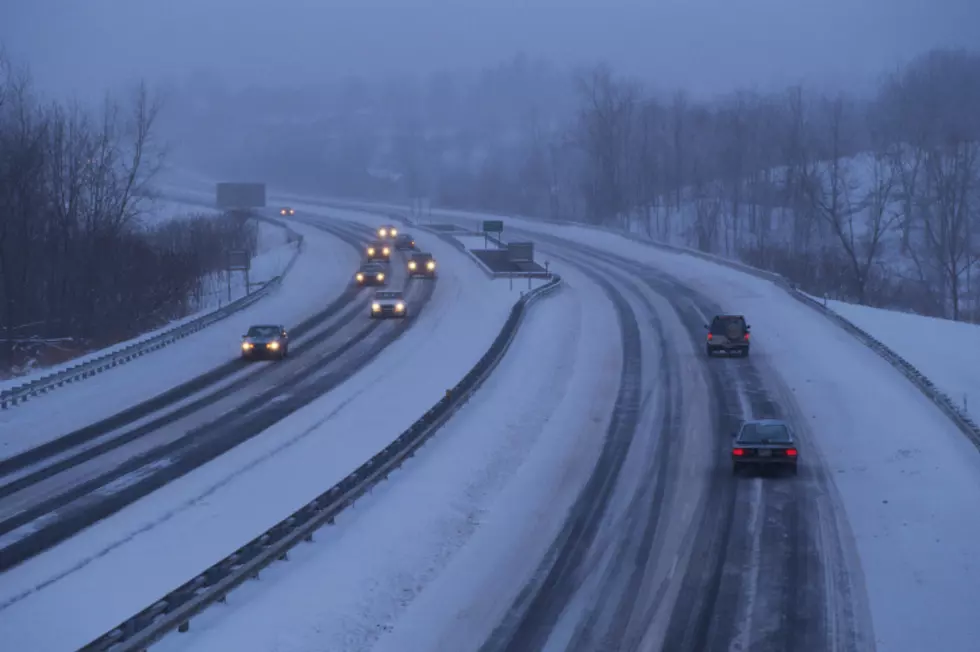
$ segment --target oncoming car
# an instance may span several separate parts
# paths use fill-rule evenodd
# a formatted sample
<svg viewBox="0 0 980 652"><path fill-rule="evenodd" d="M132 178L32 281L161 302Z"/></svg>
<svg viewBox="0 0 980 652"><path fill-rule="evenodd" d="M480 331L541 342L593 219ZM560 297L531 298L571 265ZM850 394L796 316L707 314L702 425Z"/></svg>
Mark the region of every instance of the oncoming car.
<svg viewBox="0 0 980 652"><path fill-rule="evenodd" d="M398 250L411 250L415 248L416 244L414 239L410 233L400 233L395 240L395 248Z"/></svg>
<svg viewBox="0 0 980 652"><path fill-rule="evenodd" d="M358 286L379 285L386 285L387 276L385 267L376 263L366 263L358 269L355 275L355 281Z"/></svg>
<svg viewBox="0 0 980 652"><path fill-rule="evenodd" d="M391 246L381 241L375 241L368 244L366 248L367 257L369 261L389 261L391 254Z"/></svg>
<svg viewBox="0 0 980 652"><path fill-rule="evenodd" d="M709 357L718 352L723 351L731 355L736 353L744 357L749 355L750 347L750 327L742 315L719 315L714 317L710 325L704 325L708 331L706 339L706 352Z"/></svg>
<svg viewBox="0 0 980 652"><path fill-rule="evenodd" d="M378 237L383 239L386 238L394 238L398 235L399 231L395 226L391 225L382 225L377 231Z"/></svg>
<svg viewBox="0 0 980 652"><path fill-rule="evenodd" d="M281 360L287 357L289 345L288 334L283 325L252 325L246 334L242 336L241 354L244 359L251 360L263 358L275 358Z"/></svg>
<svg viewBox="0 0 980 652"><path fill-rule="evenodd" d="M436 274L436 263L431 253L415 253L411 255L407 265L409 277L414 277L435 278Z"/></svg>
<svg viewBox="0 0 980 652"><path fill-rule="evenodd" d="M293 208L289 207L284 207L280 209L280 215L285 216L291 216L295 215L295 211Z"/></svg>
<svg viewBox="0 0 980 652"><path fill-rule="evenodd" d="M386 318L390 317L403 318L407 316L407 304L401 291L379 291L375 293L371 308L371 318Z"/></svg>
<svg viewBox="0 0 980 652"><path fill-rule="evenodd" d="M738 474L742 469L753 468L786 469L796 475L799 453L791 430L785 422L775 419L747 420L737 433L733 433L732 452L733 473Z"/></svg>

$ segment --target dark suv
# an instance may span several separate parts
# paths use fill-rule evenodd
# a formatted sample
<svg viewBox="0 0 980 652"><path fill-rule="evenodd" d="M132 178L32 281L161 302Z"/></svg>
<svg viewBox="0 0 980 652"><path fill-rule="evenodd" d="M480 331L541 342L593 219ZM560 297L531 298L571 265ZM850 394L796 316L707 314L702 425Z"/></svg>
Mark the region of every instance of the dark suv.
<svg viewBox="0 0 980 652"><path fill-rule="evenodd" d="M710 325L704 325L708 331L706 339L706 352L709 357L718 352L725 352L729 354L737 354L744 357L749 355L750 347L750 327L746 322L744 317L740 315L720 315L714 317Z"/></svg>

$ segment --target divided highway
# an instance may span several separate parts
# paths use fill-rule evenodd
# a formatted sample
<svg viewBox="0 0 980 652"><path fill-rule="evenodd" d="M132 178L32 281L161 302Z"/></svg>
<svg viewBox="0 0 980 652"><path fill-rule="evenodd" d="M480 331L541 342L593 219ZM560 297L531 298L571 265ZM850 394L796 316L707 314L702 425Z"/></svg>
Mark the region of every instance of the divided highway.
<svg viewBox="0 0 980 652"><path fill-rule="evenodd" d="M338 385L371 360L412 325L413 318L432 296L432 282L410 280L405 273L403 255L392 256L392 287L405 291L410 312L407 320L368 320L370 292L352 287L327 308L290 330L290 356L281 363L246 363L238 359L112 417L0 462L0 572L41 552L251 438ZM339 222L327 223L311 223L359 249L373 234L364 226Z"/></svg>

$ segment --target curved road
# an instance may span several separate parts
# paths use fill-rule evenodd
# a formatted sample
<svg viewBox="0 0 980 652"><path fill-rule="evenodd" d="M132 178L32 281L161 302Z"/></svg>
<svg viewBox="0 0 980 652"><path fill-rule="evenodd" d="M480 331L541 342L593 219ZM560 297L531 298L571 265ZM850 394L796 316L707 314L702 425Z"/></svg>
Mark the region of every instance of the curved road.
<svg viewBox="0 0 980 652"><path fill-rule="evenodd" d="M867 603L845 519L839 519L834 490L818 460L807 456L808 424L775 371L757 356L744 359L705 358L702 325L723 308L656 269L602 251L538 233L521 233L552 257L576 266L603 286L619 312L626 365L613 420L594 471L534 579L524 589L482 650L635 650L706 651L866 650L874 648ZM797 478L735 478L730 470L730 435L745 418L778 417L790 422L800 435L803 465ZM635 457L638 468L624 474L625 460ZM656 364L649 374L640 362ZM644 448L643 437L654 439Z"/></svg>
<svg viewBox="0 0 980 652"><path fill-rule="evenodd" d="M414 323L412 318L432 296L432 282L409 280L403 269L403 255L392 257L392 286L405 289L410 316L404 320L370 320L367 315L371 289L347 291L332 306L291 331L290 357L281 363L245 364L236 360L121 414L10 459L0 465L0 572L36 555L256 435L338 385L370 361ZM337 222L314 225L360 248L372 232L363 226Z"/></svg>

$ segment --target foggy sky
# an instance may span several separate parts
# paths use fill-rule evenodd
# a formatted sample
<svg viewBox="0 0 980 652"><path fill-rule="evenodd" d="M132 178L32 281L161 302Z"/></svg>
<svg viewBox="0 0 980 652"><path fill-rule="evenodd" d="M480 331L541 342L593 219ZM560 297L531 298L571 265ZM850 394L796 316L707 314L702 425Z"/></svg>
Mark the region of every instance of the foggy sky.
<svg viewBox="0 0 980 652"><path fill-rule="evenodd" d="M697 93L726 91L736 86L766 87L804 79L852 85L935 46L980 47L980 0L564 0L263 0L0 0L0 41L15 58L30 65L37 81L46 90L86 95L142 76L152 80L175 79L197 70L213 70L232 83L286 83L325 79L350 74L377 74L484 66L523 52L563 63L585 63L603 59L621 71L648 79L665 88L684 87Z"/></svg>

